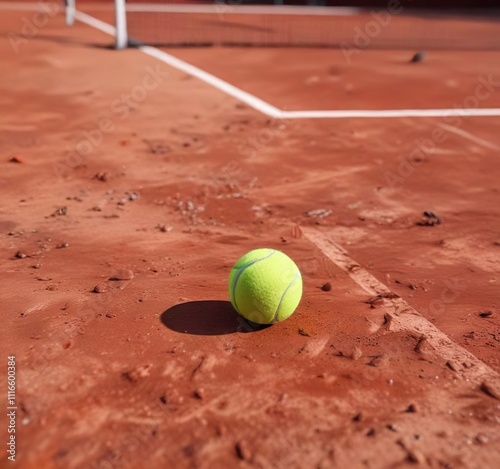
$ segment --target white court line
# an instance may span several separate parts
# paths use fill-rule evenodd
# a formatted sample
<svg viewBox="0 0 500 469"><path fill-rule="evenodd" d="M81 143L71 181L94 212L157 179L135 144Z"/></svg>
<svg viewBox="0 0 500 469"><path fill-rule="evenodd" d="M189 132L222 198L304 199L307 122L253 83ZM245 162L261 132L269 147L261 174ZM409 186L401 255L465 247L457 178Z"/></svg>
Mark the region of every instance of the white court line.
<svg viewBox="0 0 500 469"><path fill-rule="evenodd" d="M471 133L459 128L448 125L443 123L439 123L438 126L447 131L463 137L477 144L482 146L496 151L500 150L500 147L488 141L476 136Z"/></svg>
<svg viewBox="0 0 500 469"><path fill-rule="evenodd" d="M137 48L144 53L153 57L173 67L197 78L235 98L238 100L247 104L253 108L273 118L281 118L283 113L281 110L250 94L228 83L223 80L181 60L165 52L150 46L140 46ZM115 35L115 28L87 14L77 11L75 17L78 20L107 34Z"/></svg>
<svg viewBox="0 0 500 469"><path fill-rule="evenodd" d="M138 46L141 51L166 63L171 66L191 75L207 83L259 111L273 118L283 118L283 111L252 95L228 83L223 80L177 58L165 52L153 47L147 46Z"/></svg>
<svg viewBox="0 0 500 469"><path fill-rule="evenodd" d="M456 115L465 116L500 116L500 108L468 109L437 109L381 110L353 110L323 111L283 111L257 97L238 88L217 77L154 47L148 46L138 46L141 51L169 65L193 76L220 90L268 116L279 119L320 118L385 118L418 117L444 117ZM114 35L115 28L91 16L81 12L76 12L76 19L90 26L109 34Z"/></svg>
<svg viewBox="0 0 500 469"><path fill-rule="evenodd" d="M500 108L445 108L443 109L407 109L385 110L335 110L287 111L283 111L283 118L289 119L312 118L393 118L416 117L437 117L460 116L466 117L473 116L500 116Z"/></svg>
<svg viewBox="0 0 500 469"><path fill-rule="evenodd" d="M113 36L117 33L115 27L104 22L85 13L76 10L75 15L75 19L76 19L85 24L99 30L104 33Z"/></svg>
<svg viewBox="0 0 500 469"><path fill-rule="evenodd" d="M368 10L354 7L321 7L282 5L231 5L230 1L226 2L221 0L219 3L209 4L168 4L164 5L160 4L128 4L126 9L131 12L184 13L237 14L293 15L310 16L354 16L364 12L368 12ZM25 10L30 11L42 9L43 0L39 2L28 2L24 3L10 2L4 2L0 3L0 10ZM93 11L112 11L113 7L105 4L88 2L85 7ZM65 8L62 4L58 8Z"/></svg>
<svg viewBox="0 0 500 469"><path fill-rule="evenodd" d="M425 336L430 344L435 348L437 354L454 365L463 377L480 384L486 379L498 379L499 374L474 355L456 343L419 313L398 295L396 298L387 298L383 301L389 302L390 306L386 308L391 316L391 321L388 326L390 331L411 331L420 336ZM347 252L324 233L315 228L301 227L302 232L308 240L322 251L332 262L345 272L364 290L371 296L393 293L390 289L352 259Z"/></svg>
<svg viewBox="0 0 500 469"><path fill-rule="evenodd" d="M279 5L234 5L221 1L213 4L195 4L191 5L181 4L170 4L166 5L152 4L128 4L126 8L127 12L160 12L177 13L228 14L251 14L280 15L321 16L355 16L364 11L360 8L350 7L322 7Z"/></svg>

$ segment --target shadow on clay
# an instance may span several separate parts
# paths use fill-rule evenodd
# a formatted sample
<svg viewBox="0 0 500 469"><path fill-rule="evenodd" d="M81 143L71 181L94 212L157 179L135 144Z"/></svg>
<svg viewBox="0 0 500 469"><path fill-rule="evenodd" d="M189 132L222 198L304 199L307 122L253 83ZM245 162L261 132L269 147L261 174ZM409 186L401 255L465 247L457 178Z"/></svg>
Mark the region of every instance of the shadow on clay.
<svg viewBox="0 0 500 469"><path fill-rule="evenodd" d="M203 301L192 301L175 305L163 312L161 316L161 322L168 328L177 332L196 335L222 335L240 332L241 333L256 332L271 326L269 325L260 325L249 322L239 315L237 313L229 301L209 300Z"/></svg>

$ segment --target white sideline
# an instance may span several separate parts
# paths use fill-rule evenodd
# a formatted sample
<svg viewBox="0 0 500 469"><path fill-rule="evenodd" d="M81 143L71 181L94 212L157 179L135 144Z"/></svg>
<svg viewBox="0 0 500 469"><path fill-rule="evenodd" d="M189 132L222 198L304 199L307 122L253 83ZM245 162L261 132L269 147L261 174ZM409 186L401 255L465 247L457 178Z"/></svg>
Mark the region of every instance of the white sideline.
<svg viewBox="0 0 500 469"><path fill-rule="evenodd" d="M336 7L277 5L232 5L221 0L220 2L212 4L170 4L166 5L156 4L128 4L127 11L134 12L160 12L177 13L228 14L252 14L279 15L324 16L354 16L368 10L354 7Z"/></svg>
<svg viewBox="0 0 500 469"><path fill-rule="evenodd" d="M167 53L156 48L148 46L140 46L137 48L144 53L153 57L175 68L191 75L203 81L261 112L273 118L281 118L283 113L277 108L250 94L214 76ZM77 11L75 17L78 20L107 34L115 35L115 28L87 14Z"/></svg>
<svg viewBox="0 0 500 469"><path fill-rule="evenodd" d="M437 117L460 116L466 117L473 116L477 117L484 116L500 116L500 108L444 108L442 109L408 109L386 110L335 110L291 111L283 111L283 118L290 119L313 118L388 118L421 117Z"/></svg>
<svg viewBox="0 0 500 469"><path fill-rule="evenodd" d="M499 374L474 355L455 342L412 307L401 297L384 299L389 304L384 308L389 311L391 322L385 326L392 331L410 331L419 336L425 336L429 344L435 348L435 352L457 369L457 373L477 384L486 379L497 379ZM377 279L348 255L347 251L338 245L323 232L315 228L301 227L301 231L308 240L319 249L336 265L345 272L365 291L372 296L393 293L388 287Z"/></svg>
<svg viewBox="0 0 500 469"><path fill-rule="evenodd" d="M270 117L278 119L297 119L378 118L430 117L444 117L457 115L467 117L483 117L500 116L500 108L464 108L442 109L407 109L385 110L319 110L285 111L281 110L259 98L207 72L157 48L149 46L138 46L139 50L175 68L193 76L244 103L256 110ZM75 19L109 35L115 36L116 32L114 27L98 19L80 11L75 11ZM0 3L0 9L23 10L36 10L40 8L40 3Z"/></svg>
<svg viewBox="0 0 500 469"><path fill-rule="evenodd" d="M245 14L288 15L336 16L352 16L369 11L361 8L351 7L322 7L283 5L235 5L221 0L219 3L209 4L170 4L166 5L158 4L129 4L126 11L135 12L146 12L191 13ZM0 10L22 10L31 11L41 9L42 0L38 2L25 2L21 3L13 2L4 2L0 3ZM95 11L111 11L112 7L106 4L89 2L86 7ZM60 8L65 8L62 4Z"/></svg>
<svg viewBox="0 0 500 469"><path fill-rule="evenodd" d="M75 19L76 19L85 24L99 30L104 33L113 36L116 34L116 29L111 25L80 11L77 10L75 13Z"/></svg>
<svg viewBox="0 0 500 469"><path fill-rule="evenodd" d="M141 51L166 63L171 66L191 75L220 90L270 117L277 118L283 118L284 112L257 97L238 88L213 75L183 61L165 52L153 47L147 46L138 46Z"/></svg>
<svg viewBox="0 0 500 469"><path fill-rule="evenodd" d="M149 46L138 46L141 51L169 65L193 76L220 90L268 116L279 119L324 118L390 118L413 117L444 117L456 115L465 116L500 116L500 108L464 109L420 109L384 110L337 110L283 111L257 97L238 88L213 75L183 61L157 48ZM78 11L75 18L88 25L111 35L115 35L115 28L89 15Z"/></svg>

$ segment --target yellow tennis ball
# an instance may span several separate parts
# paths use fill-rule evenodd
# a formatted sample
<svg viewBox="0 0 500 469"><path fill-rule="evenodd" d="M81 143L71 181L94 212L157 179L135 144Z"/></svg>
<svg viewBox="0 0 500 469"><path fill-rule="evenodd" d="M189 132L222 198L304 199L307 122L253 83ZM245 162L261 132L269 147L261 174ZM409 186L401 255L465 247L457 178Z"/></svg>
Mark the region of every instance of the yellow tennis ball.
<svg viewBox="0 0 500 469"><path fill-rule="evenodd" d="M240 315L257 324L272 324L287 319L296 309L300 301L302 293L302 278L298 267L288 256L281 252L273 249L262 248L250 251L238 260L232 269L229 279L229 294L232 305Z"/></svg>

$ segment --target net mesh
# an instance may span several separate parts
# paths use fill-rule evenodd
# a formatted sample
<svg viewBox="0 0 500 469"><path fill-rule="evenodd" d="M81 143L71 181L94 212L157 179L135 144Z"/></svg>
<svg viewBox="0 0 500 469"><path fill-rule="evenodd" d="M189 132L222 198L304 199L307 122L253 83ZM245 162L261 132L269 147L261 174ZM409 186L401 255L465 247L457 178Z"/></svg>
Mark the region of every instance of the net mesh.
<svg viewBox="0 0 500 469"><path fill-rule="evenodd" d="M184 3L156 0L133 0L127 2L127 19L130 42L162 46L268 46L327 47L351 49L383 48L487 50L500 49L500 21L489 13L477 14L440 11L407 11L395 0L396 7L376 8L372 10L363 10L356 8L333 8L322 6L300 5L248 5L236 0L210 2Z"/></svg>

